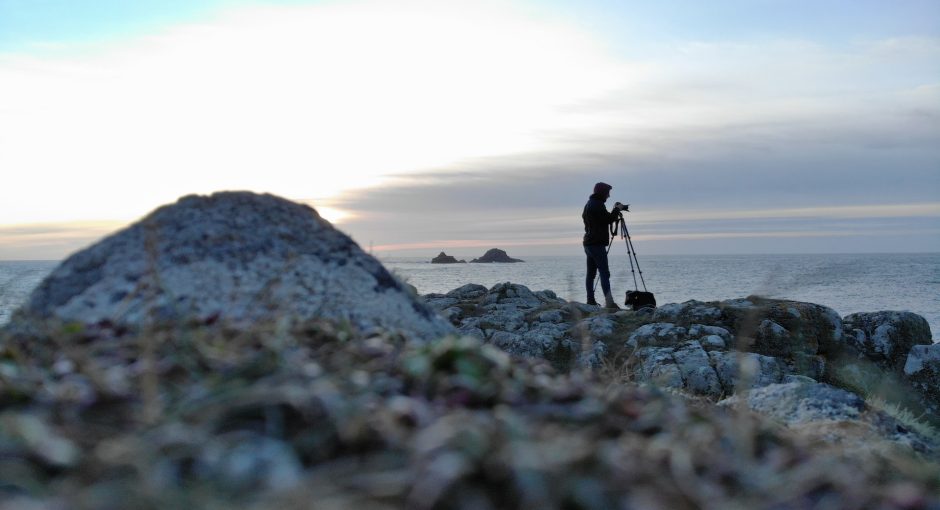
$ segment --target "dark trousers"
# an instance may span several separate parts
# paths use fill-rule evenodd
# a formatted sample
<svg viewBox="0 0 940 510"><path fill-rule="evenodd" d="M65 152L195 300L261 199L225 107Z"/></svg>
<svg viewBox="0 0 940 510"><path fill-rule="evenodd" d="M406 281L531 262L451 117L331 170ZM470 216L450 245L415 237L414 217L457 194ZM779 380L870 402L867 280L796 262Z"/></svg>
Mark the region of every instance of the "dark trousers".
<svg viewBox="0 0 940 510"><path fill-rule="evenodd" d="M600 276L602 290L605 296L611 293L610 284L610 274L607 255L606 246L602 245L585 245L584 249L587 259L587 272L585 282L587 296L590 301L594 298L594 280L599 270Z"/></svg>

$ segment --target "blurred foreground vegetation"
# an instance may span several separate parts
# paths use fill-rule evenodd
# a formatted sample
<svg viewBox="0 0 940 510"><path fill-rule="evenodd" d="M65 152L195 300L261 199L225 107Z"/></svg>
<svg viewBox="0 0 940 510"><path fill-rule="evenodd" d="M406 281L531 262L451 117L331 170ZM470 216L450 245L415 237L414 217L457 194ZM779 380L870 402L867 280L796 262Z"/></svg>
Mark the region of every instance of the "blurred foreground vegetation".
<svg viewBox="0 0 940 510"><path fill-rule="evenodd" d="M940 508L940 464L889 442L869 442L864 432L829 426L790 430L749 412L622 381L615 370L558 372L547 362L512 359L500 350L471 338L449 338L426 346L388 335L363 338L335 324L278 322L241 332L218 324L152 330L137 334L109 329L53 328L51 333L0 336L0 508L273 508L364 509L615 508L712 509L793 508Z"/></svg>

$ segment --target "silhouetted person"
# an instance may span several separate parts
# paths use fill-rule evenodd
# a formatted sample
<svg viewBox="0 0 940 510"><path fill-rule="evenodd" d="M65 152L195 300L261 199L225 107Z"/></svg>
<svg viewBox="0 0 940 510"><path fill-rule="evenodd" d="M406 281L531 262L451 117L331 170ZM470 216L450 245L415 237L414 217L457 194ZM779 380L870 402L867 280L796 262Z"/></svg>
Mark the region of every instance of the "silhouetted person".
<svg viewBox="0 0 940 510"><path fill-rule="evenodd" d="M599 181L594 187L594 191L587 202L583 210L582 216L585 232L583 240L584 249L587 259L587 272L585 281L588 304L597 305L594 295L594 280L599 270L602 290L605 298L605 308L620 308L615 302L611 293L610 282L610 274L606 248L610 242L609 233L609 225L617 221L620 215L620 206L619 201L612 211L608 212L604 204L609 197L612 186Z"/></svg>

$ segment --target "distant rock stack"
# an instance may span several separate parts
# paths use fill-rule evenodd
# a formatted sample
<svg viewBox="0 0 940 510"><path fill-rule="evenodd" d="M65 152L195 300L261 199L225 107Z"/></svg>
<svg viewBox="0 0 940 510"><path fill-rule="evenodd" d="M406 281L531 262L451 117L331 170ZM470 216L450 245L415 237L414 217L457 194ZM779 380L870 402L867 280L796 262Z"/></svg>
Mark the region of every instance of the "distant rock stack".
<svg viewBox="0 0 940 510"><path fill-rule="evenodd" d="M431 261L431 263L442 264L463 263L467 262L464 260L458 260L452 256L446 255L446 253L442 251L438 256L434 257Z"/></svg>
<svg viewBox="0 0 940 510"><path fill-rule="evenodd" d="M525 262L522 260L509 257L507 253L503 250L494 248L489 250L481 257L472 260L471 263L508 263Z"/></svg>
<svg viewBox="0 0 940 510"><path fill-rule="evenodd" d="M453 328L404 287L377 260L363 251L355 242L318 215L312 208L274 196L242 192L222 192L207 196L188 195L172 205L161 207L139 222L69 257L40 284L25 305L14 314L10 327L43 326L49 319L90 325L116 325L133 328L150 324L221 321L234 327L250 327L254 322L285 319L327 319L350 324L362 331L377 329L396 331L429 340L454 332Z"/></svg>

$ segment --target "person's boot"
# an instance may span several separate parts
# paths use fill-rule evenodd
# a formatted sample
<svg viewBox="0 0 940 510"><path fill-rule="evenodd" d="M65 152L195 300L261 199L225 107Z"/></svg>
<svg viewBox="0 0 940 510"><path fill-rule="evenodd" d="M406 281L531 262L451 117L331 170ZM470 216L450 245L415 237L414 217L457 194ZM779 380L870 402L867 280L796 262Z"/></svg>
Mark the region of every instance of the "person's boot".
<svg viewBox="0 0 940 510"><path fill-rule="evenodd" d="M599 306L598 302L595 300L594 296L590 296L586 302L588 305Z"/></svg>
<svg viewBox="0 0 940 510"><path fill-rule="evenodd" d="M612 309L620 309L620 308L615 302L611 294L606 292L605 297L605 308Z"/></svg>

